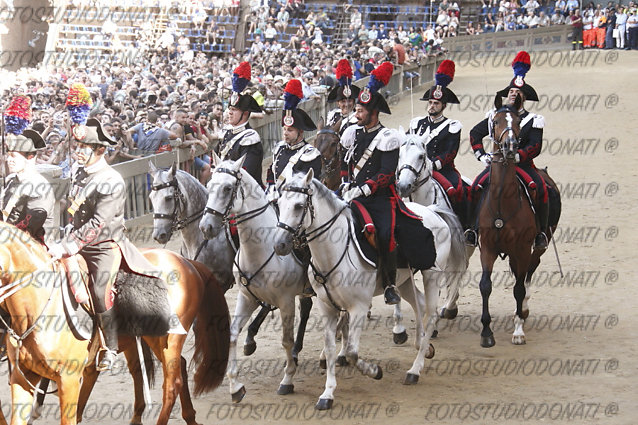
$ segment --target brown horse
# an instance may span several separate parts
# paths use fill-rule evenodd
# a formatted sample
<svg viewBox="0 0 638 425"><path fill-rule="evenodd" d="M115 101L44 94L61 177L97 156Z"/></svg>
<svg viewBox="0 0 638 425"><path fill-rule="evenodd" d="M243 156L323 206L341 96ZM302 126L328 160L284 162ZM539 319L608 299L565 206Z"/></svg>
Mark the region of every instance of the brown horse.
<svg viewBox="0 0 638 425"><path fill-rule="evenodd" d="M533 250L534 239L537 232L537 225L533 210L517 178L515 159L519 144L520 120L518 113L522 102L519 96L513 106L502 106L501 97L497 95L495 101L496 112L493 117L493 137L497 150L493 155L490 170L490 183L479 210L480 248L482 275L479 286L482 298L482 318L481 347L492 347L496 343L490 326L489 299L492 288L491 275L496 258L500 255L509 257L509 263L516 280L513 291L516 302L512 343L518 345L525 344L524 323L529 314L527 302L529 298L528 288L532 275L540 263L540 257L545 251ZM557 215L550 223L547 236L550 240L558 220ZM557 187L545 172L543 176L548 186ZM558 204L559 209L560 198L556 189Z"/></svg>
<svg viewBox="0 0 638 425"><path fill-rule="evenodd" d="M12 367L10 378L12 403L11 425L25 425L30 415L34 387L42 377L56 382L60 401L60 424L76 424L78 414L83 408L97 376L94 368L97 342L77 341L65 320L60 285L66 283L61 263L52 261L44 247L10 224L0 223L0 298L2 305L11 315L13 332L19 337L9 339L8 354ZM154 249L144 251L144 256L157 268L168 283L168 294L176 306L176 313L185 329L189 329L197 317L197 324L194 328L196 343L193 361L195 368L195 394L211 391L221 384L227 366L229 343L229 321L228 308L221 289L204 266L187 260L171 251ZM170 334L160 337L142 337L163 366L163 401L157 424L167 424L177 396L181 397L184 418L188 424L197 424L188 389L185 362L180 356L187 335ZM135 410L131 423L141 423L141 414L144 408L140 368L129 365L135 381ZM135 352L132 338L127 337L119 341L129 361ZM54 326L46 325L50 318L58 319ZM84 379L82 390L79 382L83 375Z"/></svg>
<svg viewBox="0 0 638 425"><path fill-rule="evenodd" d="M331 127L325 127L325 123L322 117L317 125L318 131L313 145L321 152L322 158L322 174L319 179L323 183L330 189L334 190L338 189L341 182L340 172L341 160L341 150L339 144L340 140L339 131L341 124L341 119Z"/></svg>

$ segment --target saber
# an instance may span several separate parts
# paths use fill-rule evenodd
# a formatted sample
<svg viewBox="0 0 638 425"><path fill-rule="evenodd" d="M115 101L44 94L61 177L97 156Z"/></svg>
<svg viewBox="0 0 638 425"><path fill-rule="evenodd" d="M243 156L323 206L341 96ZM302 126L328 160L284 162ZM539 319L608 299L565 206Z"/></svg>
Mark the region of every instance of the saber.
<svg viewBox="0 0 638 425"><path fill-rule="evenodd" d="M560 260L555 241L555 240L552 236L552 241L555 253L555 254L559 268L560 273L562 279L564 276Z"/></svg>

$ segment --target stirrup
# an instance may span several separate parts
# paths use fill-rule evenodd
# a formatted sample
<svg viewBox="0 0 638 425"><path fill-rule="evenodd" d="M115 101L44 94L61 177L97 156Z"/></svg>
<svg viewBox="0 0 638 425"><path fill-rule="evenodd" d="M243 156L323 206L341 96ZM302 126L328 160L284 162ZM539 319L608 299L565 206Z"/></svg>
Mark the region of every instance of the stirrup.
<svg viewBox="0 0 638 425"><path fill-rule="evenodd" d="M464 233L465 241L466 246L475 247L478 245L478 236L476 230L472 229L467 229Z"/></svg>
<svg viewBox="0 0 638 425"><path fill-rule="evenodd" d="M111 370L115 361L117 355L117 351L106 348L104 351L104 354L99 362L98 362L96 358L96 370L99 372ZM99 352L98 355L99 357Z"/></svg>
<svg viewBox="0 0 638 425"><path fill-rule="evenodd" d="M534 243L534 249L537 250L546 250L548 247L548 239L545 233L544 232L540 232L540 233L536 235Z"/></svg>
<svg viewBox="0 0 638 425"><path fill-rule="evenodd" d="M396 291L396 287L395 284L390 286L386 287L384 291L384 299L386 304L391 305L395 305L397 304L402 300Z"/></svg>
<svg viewBox="0 0 638 425"><path fill-rule="evenodd" d="M307 298L311 297L316 296L316 293L312 287L311 284L308 283L304 288L302 293L302 297Z"/></svg>

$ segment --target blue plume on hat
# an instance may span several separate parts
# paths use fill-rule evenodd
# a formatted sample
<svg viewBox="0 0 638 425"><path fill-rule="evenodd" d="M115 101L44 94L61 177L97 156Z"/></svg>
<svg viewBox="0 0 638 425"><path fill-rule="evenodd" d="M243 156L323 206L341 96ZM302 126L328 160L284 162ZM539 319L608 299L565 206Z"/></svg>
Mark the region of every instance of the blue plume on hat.
<svg viewBox="0 0 638 425"><path fill-rule="evenodd" d="M514 71L515 76L519 76L524 78L531 67L531 63L530 56L526 51L520 51L516 56L512 63L512 67Z"/></svg>
<svg viewBox="0 0 638 425"><path fill-rule="evenodd" d="M449 60L444 60L439 66L435 75L435 84L443 87L447 87L453 80L455 72L455 65L453 61Z"/></svg>
<svg viewBox="0 0 638 425"><path fill-rule="evenodd" d="M297 79L291 79L287 84L284 90L284 110L294 110L297 106L303 97L303 91L301 82Z"/></svg>
<svg viewBox="0 0 638 425"><path fill-rule="evenodd" d="M371 72L370 79L367 87L372 93L376 93L380 89L388 84L393 72L393 65L389 62L385 62Z"/></svg>

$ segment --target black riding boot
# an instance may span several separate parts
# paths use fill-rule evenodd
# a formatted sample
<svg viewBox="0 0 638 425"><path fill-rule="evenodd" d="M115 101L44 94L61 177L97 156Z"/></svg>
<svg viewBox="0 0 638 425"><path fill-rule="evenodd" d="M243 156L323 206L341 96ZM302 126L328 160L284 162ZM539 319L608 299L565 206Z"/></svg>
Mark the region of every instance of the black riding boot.
<svg viewBox="0 0 638 425"><path fill-rule="evenodd" d="M4 326L5 325L0 321L0 362L6 359L7 352L6 345L6 337L8 333ZM6 322L8 326L11 326L11 318L9 314L5 312L1 307L0 309L0 314L5 322Z"/></svg>
<svg viewBox="0 0 638 425"><path fill-rule="evenodd" d="M549 210L548 203L543 203L541 202L538 207L538 214L540 226L540 232L536 235L534 245L534 250L544 250L548 248L548 242L547 233Z"/></svg>
<svg viewBox="0 0 638 425"><path fill-rule="evenodd" d="M383 257L384 257L380 263L383 264L381 272L383 287L384 285L384 294L385 304L394 305L399 303L401 299L397 291L396 284L397 262L398 251L396 248L394 251L384 254Z"/></svg>
<svg viewBox="0 0 638 425"><path fill-rule="evenodd" d="M475 212L477 201L475 200L479 195L480 192L477 190L473 195L471 200L467 201L465 224L468 226L464 233L465 238L465 242L467 246L476 247L478 244L478 228L477 223L478 219L475 216Z"/></svg>
<svg viewBox="0 0 638 425"><path fill-rule="evenodd" d="M114 308L104 313L99 313L96 315L97 323L102 331L106 348L102 357L97 364L97 370L100 371L110 370L112 367L117 355L118 345L118 328ZM99 358L99 352L98 354L98 360Z"/></svg>

